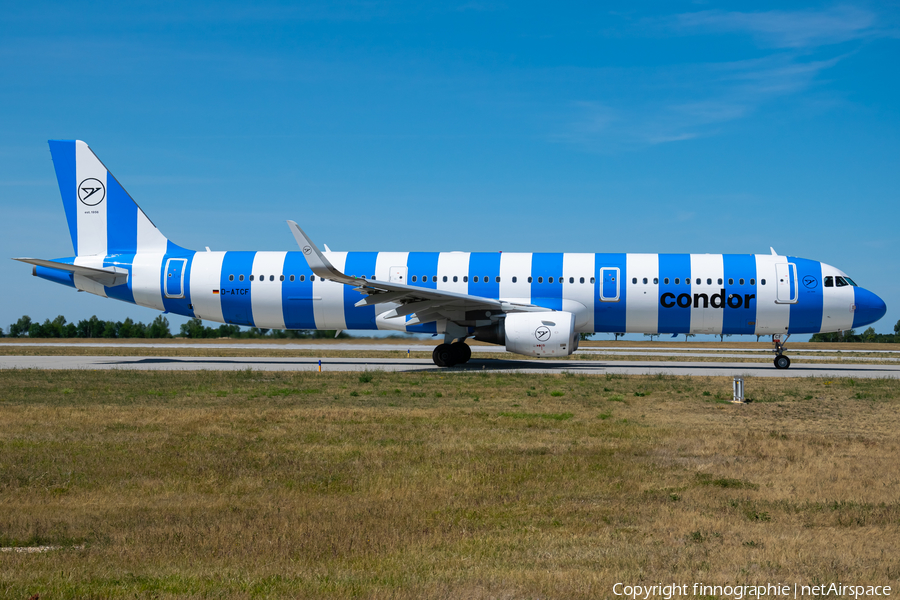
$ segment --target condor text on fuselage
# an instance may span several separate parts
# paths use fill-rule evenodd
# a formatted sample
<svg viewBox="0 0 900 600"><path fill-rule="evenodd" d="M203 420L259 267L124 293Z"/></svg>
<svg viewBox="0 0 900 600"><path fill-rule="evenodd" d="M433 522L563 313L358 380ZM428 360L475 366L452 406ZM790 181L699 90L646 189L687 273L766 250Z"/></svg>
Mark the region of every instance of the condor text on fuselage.
<svg viewBox="0 0 900 600"><path fill-rule="evenodd" d="M322 251L294 221L287 224L300 250L275 252L192 251L166 239L83 141L50 141L50 147L75 256L52 259L17 258L32 265L35 276L82 291L192 318L273 329L385 330L434 334L443 338L432 354L438 367L464 363L472 356L466 340L471 338L505 346L508 351L529 356L566 356L577 350L580 333L752 334L774 336L777 368L788 368L783 342L790 334L838 331L868 325L885 315L886 305L877 295L859 286L841 270L819 261L776 254L684 254L476 252L344 252Z"/></svg>

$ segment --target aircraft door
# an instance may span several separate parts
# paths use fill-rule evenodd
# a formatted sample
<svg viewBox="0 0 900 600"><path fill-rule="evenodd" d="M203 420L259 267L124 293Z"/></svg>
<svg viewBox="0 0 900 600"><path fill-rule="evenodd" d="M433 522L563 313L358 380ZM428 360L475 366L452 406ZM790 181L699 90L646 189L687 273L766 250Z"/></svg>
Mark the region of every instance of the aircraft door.
<svg viewBox="0 0 900 600"><path fill-rule="evenodd" d="M393 283L407 284L408 267L404 266L392 266L390 269L390 282Z"/></svg>
<svg viewBox="0 0 900 600"><path fill-rule="evenodd" d="M798 293L796 265L793 263L776 263L776 303L796 303L798 300Z"/></svg>
<svg viewBox="0 0 900 600"><path fill-rule="evenodd" d="M601 283L600 294L600 300L604 302L615 302L619 301L619 292L620 268L605 267L600 269L600 279Z"/></svg>
<svg viewBox="0 0 900 600"><path fill-rule="evenodd" d="M184 288L183 290L185 267L188 259L178 258L171 258L166 262L165 291L166 298L184 298Z"/></svg>

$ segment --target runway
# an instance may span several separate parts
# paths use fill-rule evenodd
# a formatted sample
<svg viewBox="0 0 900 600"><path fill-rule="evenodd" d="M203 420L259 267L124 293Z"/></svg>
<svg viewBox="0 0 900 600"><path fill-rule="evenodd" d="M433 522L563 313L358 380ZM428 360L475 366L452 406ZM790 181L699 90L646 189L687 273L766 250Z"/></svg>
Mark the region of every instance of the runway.
<svg viewBox="0 0 900 600"><path fill-rule="evenodd" d="M599 375L608 373L633 375L664 374L694 376L809 377L900 378L900 365L845 364L817 362L813 364L795 363L788 370L778 370L770 363L631 360L602 361L562 360L537 360L473 359L467 364L445 369L437 368L430 359L408 358L321 358L323 372L377 370L381 371L463 373L478 371L511 372L541 374L573 373ZM0 369L171 370L233 370L284 371L314 371L319 369L319 359L311 357L124 357L102 356L0 356Z"/></svg>

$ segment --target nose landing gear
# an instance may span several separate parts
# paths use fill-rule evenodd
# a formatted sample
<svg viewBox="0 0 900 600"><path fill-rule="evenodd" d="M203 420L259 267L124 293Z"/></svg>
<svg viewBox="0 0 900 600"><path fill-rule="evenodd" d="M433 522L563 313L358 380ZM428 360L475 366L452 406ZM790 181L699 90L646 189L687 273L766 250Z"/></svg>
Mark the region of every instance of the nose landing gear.
<svg viewBox="0 0 900 600"><path fill-rule="evenodd" d="M789 335L783 337L778 334L771 336L773 337L774 351L777 354L774 360L774 364L777 369L786 369L790 367L791 361L789 357L783 354L787 340L791 336Z"/></svg>

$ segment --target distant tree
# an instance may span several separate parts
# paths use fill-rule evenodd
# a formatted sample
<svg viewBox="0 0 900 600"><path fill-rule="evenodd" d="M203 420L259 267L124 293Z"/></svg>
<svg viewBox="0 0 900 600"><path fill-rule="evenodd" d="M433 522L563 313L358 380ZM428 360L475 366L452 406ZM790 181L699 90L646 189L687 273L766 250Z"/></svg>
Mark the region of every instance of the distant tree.
<svg viewBox="0 0 900 600"><path fill-rule="evenodd" d="M237 337L240 333L240 327L237 325L227 324L223 324L218 327L218 337Z"/></svg>
<svg viewBox="0 0 900 600"><path fill-rule="evenodd" d="M147 331L146 337L158 339L159 338L171 338L172 336L169 327L168 321L164 316L160 314L154 320L148 328Z"/></svg>
<svg viewBox="0 0 900 600"><path fill-rule="evenodd" d="M900 335L900 320L898 320L894 327L894 332L896 335Z"/></svg>
<svg viewBox="0 0 900 600"><path fill-rule="evenodd" d="M696 335L694 334L689 333L685 333L685 341L688 341L688 338L696 337Z"/></svg>
<svg viewBox="0 0 900 600"><path fill-rule="evenodd" d="M61 337L69 338L73 338L77 337L77 328L76 324L72 323L68 323L65 327L65 334Z"/></svg>
<svg viewBox="0 0 900 600"><path fill-rule="evenodd" d="M2 327L0 327L0 338L5 337L4 334Z"/></svg>
<svg viewBox="0 0 900 600"><path fill-rule="evenodd" d="M649 337L651 342L653 341L654 337L658 337L660 335L657 333L645 333L644 335L645 337Z"/></svg>
<svg viewBox="0 0 900 600"><path fill-rule="evenodd" d="M725 340L722 338L727 337L732 337L732 334L724 334L720 333L719 335L720 339L720 342L722 342Z"/></svg>
<svg viewBox="0 0 900 600"><path fill-rule="evenodd" d="M579 334L580 341L586 341L588 340L596 334L592 333L583 332Z"/></svg>
<svg viewBox="0 0 900 600"><path fill-rule="evenodd" d="M139 331L134 322L129 316L121 324L118 330L118 338L125 338L144 337L141 335L137 335L138 331Z"/></svg>
<svg viewBox="0 0 900 600"><path fill-rule="evenodd" d="M77 325L77 337L84 338L96 338L101 337L106 323L98 319L96 315L87 320L80 320Z"/></svg>
<svg viewBox="0 0 900 600"><path fill-rule="evenodd" d="M121 326L121 323L117 323L112 321L106 321L101 335L105 338L113 339L118 337L117 331L118 329L117 325Z"/></svg>
<svg viewBox="0 0 900 600"><path fill-rule="evenodd" d="M615 339L616 342L620 336L624 336L626 334L623 332L619 333L614 333Z"/></svg>
<svg viewBox="0 0 900 600"><path fill-rule="evenodd" d="M47 337L45 332L45 328L40 324L36 322L32 322L28 330L28 338L40 338Z"/></svg>
<svg viewBox="0 0 900 600"><path fill-rule="evenodd" d="M31 319L28 315L23 315L16 323L9 325L9 337L22 337L27 334L31 325Z"/></svg>
<svg viewBox="0 0 900 600"><path fill-rule="evenodd" d="M868 327L861 335L861 341L866 342L872 342L876 340L877 335L873 327Z"/></svg>
<svg viewBox="0 0 900 600"><path fill-rule="evenodd" d="M180 326L180 335L187 338L198 339L209 337L204 327L200 318L195 317Z"/></svg>

